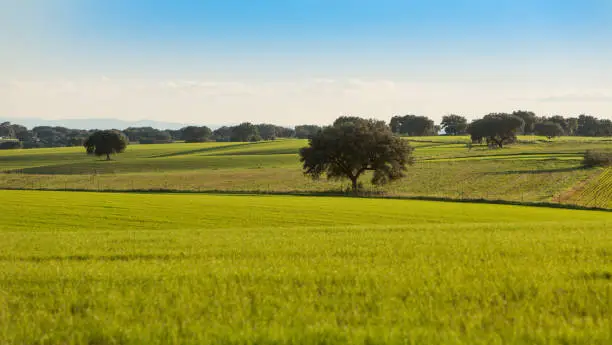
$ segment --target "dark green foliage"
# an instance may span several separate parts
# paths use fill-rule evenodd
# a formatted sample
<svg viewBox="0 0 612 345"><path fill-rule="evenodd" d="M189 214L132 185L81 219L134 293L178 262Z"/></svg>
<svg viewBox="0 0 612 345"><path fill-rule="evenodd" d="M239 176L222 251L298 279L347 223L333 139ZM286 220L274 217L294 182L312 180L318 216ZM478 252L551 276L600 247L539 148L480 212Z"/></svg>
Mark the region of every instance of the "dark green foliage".
<svg viewBox="0 0 612 345"><path fill-rule="evenodd" d="M550 139L564 135L564 131L561 125L558 123L547 121L549 122L535 123L534 130L535 134L545 136L550 140Z"/></svg>
<svg viewBox="0 0 612 345"><path fill-rule="evenodd" d="M446 134L453 135L460 135L465 134L467 129L468 124L466 118L459 115L452 114L443 116L441 123L441 127L445 132Z"/></svg>
<svg viewBox="0 0 612 345"><path fill-rule="evenodd" d="M520 118L524 121L524 126L522 132L522 133L529 134L534 133L535 127L536 122L537 124L537 118L534 112L528 111L519 110L514 112L511 114Z"/></svg>
<svg viewBox="0 0 612 345"><path fill-rule="evenodd" d="M230 141L235 142L252 142L261 140L257 126L253 125L253 123L245 122L231 128L231 132Z"/></svg>
<svg viewBox="0 0 612 345"><path fill-rule="evenodd" d="M587 150L584 155L583 162L582 162L585 167L606 166L612 166L612 150Z"/></svg>
<svg viewBox="0 0 612 345"><path fill-rule="evenodd" d="M295 136L295 131L292 129L274 125L272 124L257 124L256 126L260 137L264 140L274 140L277 138L289 138Z"/></svg>
<svg viewBox="0 0 612 345"><path fill-rule="evenodd" d="M357 123L364 120L363 118L355 116L340 116L333 122L332 126L340 126L344 124L353 123Z"/></svg>
<svg viewBox="0 0 612 345"><path fill-rule="evenodd" d="M491 113L481 119L473 121L468 128L468 132L471 136L472 142L481 142L484 138L489 145L493 145L503 149L504 145L512 143L516 141L516 134L522 131L524 122L521 118L507 113Z"/></svg>
<svg viewBox="0 0 612 345"><path fill-rule="evenodd" d="M414 136L424 136L435 135L437 134L435 126L434 121L424 116L408 115L403 116L394 116L390 121L390 126L393 133L398 133L403 135Z"/></svg>
<svg viewBox="0 0 612 345"><path fill-rule="evenodd" d="M301 160L305 174L317 179L324 174L330 179L337 179L348 178L352 183L352 188L356 192L358 188L358 178L367 171L373 171L372 184L381 185L403 177L408 165L413 163L412 153L413 149L406 141L394 135L389 128L383 121L359 119L354 119L350 121L338 121L335 126L327 127L320 131L309 139L309 146L300 150Z"/></svg>
<svg viewBox="0 0 612 345"><path fill-rule="evenodd" d="M130 142L138 142L141 144L168 143L173 141L171 134L167 131L163 131L150 127L130 127L122 131L127 137Z"/></svg>
<svg viewBox="0 0 612 345"><path fill-rule="evenodd" d="M313 125L297 125L299 126L295 126L295 136L300 139L308 139L312 136L319 132L322 128L321 126Z"/></svg>
<svg viewBox="0 0 612 345"><path fill-rule="evenodd" d="M548 117L543 117L540 122L550 122L555 123L560 125L563 130L565 135L573 135L576 128L572 129L571 130L569 120L560 115L554 115L556 116Z"/></svg>
<svg viewBox="0 0 612 345"><path fill-rule="evenodd" d="M210 140L212 133L209 127L203 126L188 126L181 129L182 134L181 136L184 141L189 143L204 142Z"/></svg>
<svg viewBox="0 0 612 345"><path fill-rule="evenodd" d="M277 138L276 127L275 125L269 124L260 124L256 125L258 132L260 136L263 140L274 140Z"/></svg>
<svg viewBox="0 0 612 345"><path fill-rule="evenodd" d="M165 131L158 131L153 134L154 133L142 137L137 141L141 144L155 144L172 143L173 141L172 137L169 132Z"/></svg>
<svg viewBox="0 0 612 345"><path fill-rule="evenodd" d="M11 139L17 138L16 137L15 129L14 129L10 122L2 122L4 123L0 123L0 138Z"/></svg>
<svg viewBox="0 0 612 345"><path fill-rule="evenodd" d="M612 136L612 120L608 119L600 119L599 122L599 129L597 133L597 136Z"/></svg>
<svg viewBox="0 0 612 345"><path fill-rule="evenodd" d="M82 144L85 140L92 132L87 130L79 130L56 126L57 127L45 126L39 126L33 128L31 132L29 133L21 131L17 136L21 141L24 141L24 146L29 147L58 147L73 146Z"/></svg>
<svg viewBox="0 0 612 345"><path fill-rule="evenodd" d="M97 156L102 156L106 155L106 159L110 161L110 155L124 152L128 144L128 140L122 132L115 130L104 130L102 131L97 131L94 133L85 141L84 146L86 148L87 154L93 154Z"/></svg>
<svg viewBox="0 0 612 345"><path fill-rule="evenodd" d="M579 116L578 121L577 135L582 136L596 136L599 131L599 120L592 116L583 114Z"/></svg>
<svg viewBox="0 0 612 345"><path fill-rule="evenodd" d="M227 142L231 141L232 127L224 126L215 130L213 133L214 140L218 142Z"/></svg>
<svg viewBox="0 0 612 345"><path fill-rule="evenodd" d="M0 150L13 149L19 149L23 147L21 142L17 140L10 140L6 141L0 141Z"/></svg>

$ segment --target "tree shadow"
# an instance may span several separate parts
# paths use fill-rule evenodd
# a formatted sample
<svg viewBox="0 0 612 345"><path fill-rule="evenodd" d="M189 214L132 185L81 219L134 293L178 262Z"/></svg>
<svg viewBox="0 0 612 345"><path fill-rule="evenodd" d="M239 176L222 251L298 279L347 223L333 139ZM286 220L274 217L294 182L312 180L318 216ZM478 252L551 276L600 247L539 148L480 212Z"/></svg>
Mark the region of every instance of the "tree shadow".
<svg viewBox="0 0 612 345"><path fill-rule="evenodd" d="M512 170L502 171L486 172L482 175L501 175L524 174L536 174L555 173L570 172L574 171L589 170L590 168L583 166L576 166L574 167L560 168L554 169L550 169L528 170Z"/></svg>
<svg viewBox="0 0 612 345"><path fill-rule="evenodd" d="M149 159L156 158L162 158L178 156L185 155L200 153L213 151L244 146L248 146L256 143L240 143L238 144L234 144L221 146L207 147L198 149L182 151L164 154L148 157Z"/></svg>

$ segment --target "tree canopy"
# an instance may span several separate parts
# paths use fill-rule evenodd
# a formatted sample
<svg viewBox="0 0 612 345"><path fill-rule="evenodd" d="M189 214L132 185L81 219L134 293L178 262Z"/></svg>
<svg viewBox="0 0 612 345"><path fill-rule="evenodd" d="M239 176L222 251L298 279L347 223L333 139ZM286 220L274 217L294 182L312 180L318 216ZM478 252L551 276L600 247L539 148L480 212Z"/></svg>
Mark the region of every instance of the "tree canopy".
<svg viewBox="0 0 612 345"><path fill-rule="evenodd" d="M97 156L102 156L106 155L106 159L110 161L110 155L124 152L128 144L128 140L124 134L116 130L105 130L101 131L96 131L85 141L84 146L86 149L87 154L93 154Z"/></svg>
<svg viewBox="0 0 612 345"><path fill-rule="evenodd" d="M181 136L184 141L189 143L204 142L209 140L212 134L212 131L208 127L204 126L188 126L181 129Z"/></svg>
<svg viewBox="0 0 612 345"><path fill-rule="evenodd" d="M453 114L443 116L441 123L441 127L445 132L446 134L453 135L458 135L465 134L468 124L466 118L462 116Z"/></svg>
<svg viewBox="0 0 612 345"><path fill-rule="evenodd" d="M317 125L297 125L299 126L295 126L295 136L300 139L307 139L314 135L319 131L323 128L322 127Z"/></svg>
<svg viewBox="0 0 612 345"><path fill-rule="evenodd" d="M396 116L392 117L390 121L390 125L392 132L410 136L427 136L436 134L436 127L434 121L424 116L408 115L403 116Z"/></svg>
<svg viewBox="0 0 612 345"><path fill-rule="evenodd" d="M511 114L520 118L524 121L524 125L522 129L522 133L529 134L534 133L535 125L538 121L536 116L534 112L521 110L517 110Z"/></svg>
<svg viewBox="0 0 612 345"><path fill-rule="evenodd" d="M486 138L487 143L502 148L504 145L512 143L516 140L516 133L521 132L525 122L519 117L505 113L492 113L478 120L473 121L468 128L468 133L471 135L472 141L479 142Z"/></svg>
<svg viewBox="0 0 612 345"><path fill-rule="evenodd" d="M249 142L260 141L261 137L259 133L258 127L249 122L245 122L233 127L232 127L231 131L230 140L234 142Z"/></svg>
<svg viewBox="0 0 612 345"><path fill-rule="evenodd" d="M562 126L558 123L548 121L544 122L535 124L534 129L534 133L538 135L546 136L549 140L555 137L558 137L564 135L564 130Z"/></svg>
<svg viewBox="0 0 612 345"><path fill-rule="evenodd" d="M336 125L323 128L309 139L309 145L300 150L301 160L305 174L317 179L325 174L330 179L341 179L346 178L351 181L353 191L358 192L358 179L367 171L373 171L371 182L378 186L403 177L408 165L413 164L412 149L408 142L396 136L384 122L371 119L354 119L350 121L338 121Z"/></svg>

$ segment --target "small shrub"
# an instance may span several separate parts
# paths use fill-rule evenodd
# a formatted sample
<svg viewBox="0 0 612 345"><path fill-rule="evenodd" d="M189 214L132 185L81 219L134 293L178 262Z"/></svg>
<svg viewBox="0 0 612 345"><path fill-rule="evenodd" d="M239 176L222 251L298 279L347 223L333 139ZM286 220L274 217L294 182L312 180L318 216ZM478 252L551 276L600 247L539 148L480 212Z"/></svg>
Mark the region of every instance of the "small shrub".
<svg viewBox="0 0 612 345"><path fill-rule="evenodd" d="M612 166L612 150L587 150L584 155L583 165L587 167L604 166Z"/></svg>

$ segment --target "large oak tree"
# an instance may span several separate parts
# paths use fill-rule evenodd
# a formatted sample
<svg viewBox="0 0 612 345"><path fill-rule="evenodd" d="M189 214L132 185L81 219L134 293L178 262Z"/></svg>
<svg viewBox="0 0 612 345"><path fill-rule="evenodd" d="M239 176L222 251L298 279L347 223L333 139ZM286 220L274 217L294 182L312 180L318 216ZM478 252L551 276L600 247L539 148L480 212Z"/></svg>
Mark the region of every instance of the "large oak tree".
<svg viewBox="0 0 612 345"><path fill-rule="evenodd" d="M96 131L85 141L84 146L86 149L87 154L93 154L97 156L102 156L106 155L106 160L111 160L110 155L124 152L128 144L128 138L122 133L115 130L105 130L101 131Z"/></svg>
<svg viewBox="0 0 612 345"><path fill-rule="evenodd" d="M358 179L367 171L373 171L371 183L379 185L404 177L407 166L413 163L413 148L404 140L395 135L383 121L349 118L345 117L340 121L336 121L334 126L326 127L312 136L309 140L309 146L305 147L300 150L301 161L303 165L304 173L315 179L325 175L330 179L341 179L346 178L351 181L353 191L358 192Z"/></svg>

